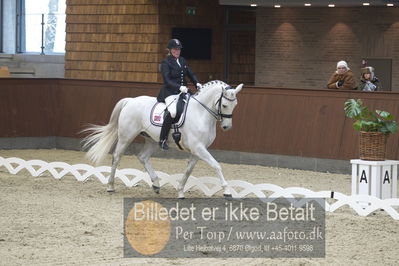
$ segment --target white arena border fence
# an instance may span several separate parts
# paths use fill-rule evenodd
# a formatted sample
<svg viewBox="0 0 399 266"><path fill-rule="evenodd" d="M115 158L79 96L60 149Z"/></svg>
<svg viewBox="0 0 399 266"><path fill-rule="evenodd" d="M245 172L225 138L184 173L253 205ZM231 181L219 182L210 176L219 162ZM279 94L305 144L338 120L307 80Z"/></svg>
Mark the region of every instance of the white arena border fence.
<svg viewBox="0 0 399 266"><path fill-rule="evenodd" d="M380 209L386 211L394 220L399 220L399 213L395 210L399 205L399 198L388 199L382 200L373 196L365 195L356 195L348 196L339 192L329 191L323 191L315 192L306 188L296 187L283 188L277 185L271 184L253 184L245 181L237 180L231 180L227 182L231 185L232 196L238 198L243 198L253 194L260 198L276 198L280 197L289 198L301 197L306 198L330 198L336 201L330 204L326 201L325 204L325 210L329 212L333 212L346 204L361 216L366 216L375 211ZM86 181L92 176L97 177L101 183L107 184L108 179L108 175L111 171L111 167L107 166L94 167L86 164L77 164L71 165L64 162L47 162L40 160L32 160L26 161L22 159L13 157L9 158L4 158L0 156L0 167L4 166L10 173L15 175L22 170L25 169L34 177L42 175L47 171L56 179L60 179L66 175L72 175L79 181ZM185 187L185 191L196 188L202 191L206 196L210 197L222 190L219 179L212 177L204 177L198 178L190 176ZM120 179L127 187L132 187L143 181L152 187L152 183L148 174L140 170L126 168L128 169L117 169L115 177ZM161 186L169 184L177 189L177 181L183 174L169 175L165 173L157 171L160 181Z"/></svg>

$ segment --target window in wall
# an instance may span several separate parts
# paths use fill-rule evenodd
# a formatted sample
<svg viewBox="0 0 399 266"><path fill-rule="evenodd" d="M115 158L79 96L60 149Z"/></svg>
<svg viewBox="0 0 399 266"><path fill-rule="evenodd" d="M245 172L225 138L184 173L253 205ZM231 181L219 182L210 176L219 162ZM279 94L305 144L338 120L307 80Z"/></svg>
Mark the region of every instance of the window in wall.
<svg viewBox="0 0 399 266"><path fill-rule="evenodd" d="M31 53L42 53L46 54L65 53L65 20L66 0L21 0L22 7L20 19L20 52Z"/></svg>

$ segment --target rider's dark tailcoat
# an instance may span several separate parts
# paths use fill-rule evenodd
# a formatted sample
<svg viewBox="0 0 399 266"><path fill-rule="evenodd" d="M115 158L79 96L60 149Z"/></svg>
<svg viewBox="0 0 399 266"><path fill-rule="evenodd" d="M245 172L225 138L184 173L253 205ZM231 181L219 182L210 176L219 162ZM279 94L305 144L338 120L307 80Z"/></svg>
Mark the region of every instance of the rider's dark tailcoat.
<svg viewBox="0 0 399 266"><path fill-rule="evenodd" d="M185 59L183 57L179 57L180 67L178 63L177 64L176 58L170 55L162 61L160 69L162 76L163 76L164 84L157 98L158 102L164 102L165 98L171 95L175 95L180 93L179 87L187 85L186 79L187 75L195 86L199 82L195 75L191 70L187 64Z"/></svg>

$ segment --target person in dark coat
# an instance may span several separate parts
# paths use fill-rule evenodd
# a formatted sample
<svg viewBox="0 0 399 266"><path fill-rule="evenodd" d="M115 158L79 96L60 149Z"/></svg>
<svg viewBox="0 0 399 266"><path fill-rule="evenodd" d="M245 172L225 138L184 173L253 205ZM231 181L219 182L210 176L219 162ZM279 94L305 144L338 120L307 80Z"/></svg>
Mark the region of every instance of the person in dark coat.
<svg viewBox="0 0 399 266"><path fill-rule="evenodd" d="M164 120L160 135L159 146L164 150L168 150L167 140L172 123L172 122L176 115L176 104L180 93L187 93L188 91L186 77L188 76L192 83L193 83L199 91L202 86L187 64L186 60L180 56L181 50L183 48L181 42L177 39L172 39L167 43L168 55L162 62L160 68L164 83L157 98L158 102L165 102L168 110L164 118Z"/></svg>
<svg viewBox="0 0 399 266"><path fill-rule="evenodd" d="M360 84L358 88L359 90L366 91L378 91L382 89L382 88L381 84L379 80L375 75L374 68L370 66L369 67L365 67L361 69L361 75Z"/></svg>

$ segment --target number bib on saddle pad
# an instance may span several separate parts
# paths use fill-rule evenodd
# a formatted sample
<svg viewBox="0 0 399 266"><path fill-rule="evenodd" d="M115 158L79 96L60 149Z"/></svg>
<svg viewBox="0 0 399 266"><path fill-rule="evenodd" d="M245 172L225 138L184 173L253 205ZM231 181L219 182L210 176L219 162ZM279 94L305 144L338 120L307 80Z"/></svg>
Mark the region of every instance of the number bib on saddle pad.
<svg viewBox="0 0 399 266"><path fill-rule="evenodd" d="M179 128L183 125L185 120L188 103L190 99L191 95L186 93L185 97L182 93L178 100L177 107L177 111L176 116L173 122L173 124ZM164 119L166 104L162 102L156 102L152 108L150 115L150 121L152 125L160 127L162 126Z"/></svg>

